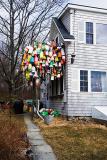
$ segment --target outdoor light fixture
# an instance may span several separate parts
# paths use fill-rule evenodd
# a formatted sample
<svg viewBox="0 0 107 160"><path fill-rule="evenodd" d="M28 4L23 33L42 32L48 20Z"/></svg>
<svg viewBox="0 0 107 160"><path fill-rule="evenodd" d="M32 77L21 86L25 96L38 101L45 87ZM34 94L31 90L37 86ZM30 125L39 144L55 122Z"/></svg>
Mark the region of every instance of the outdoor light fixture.
<svg viewBox="0 0 107 160"><path fill-rule="evenodd" d="M75 55L76 57L75 53L72 53L71 56L71 64L73 64L75 59Z"/></svg>

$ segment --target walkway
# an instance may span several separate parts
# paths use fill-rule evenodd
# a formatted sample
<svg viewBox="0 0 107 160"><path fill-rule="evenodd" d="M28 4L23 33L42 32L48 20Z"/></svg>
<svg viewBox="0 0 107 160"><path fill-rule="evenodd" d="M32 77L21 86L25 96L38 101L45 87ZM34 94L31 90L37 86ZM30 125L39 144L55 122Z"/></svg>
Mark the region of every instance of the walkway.
<svg viewBox="0 0 107 160"><path fill-rule="evenodd" d="M24 118L25 122L27 126L28 132L27 130L27 134L30 144L31 144L31 148L33 152L33 160L56 160L56 158L53 152L51 147L44 141L43 137L40 132L40 130L37 126L32 123L31 118L29 115L25 115Z"/></svg>

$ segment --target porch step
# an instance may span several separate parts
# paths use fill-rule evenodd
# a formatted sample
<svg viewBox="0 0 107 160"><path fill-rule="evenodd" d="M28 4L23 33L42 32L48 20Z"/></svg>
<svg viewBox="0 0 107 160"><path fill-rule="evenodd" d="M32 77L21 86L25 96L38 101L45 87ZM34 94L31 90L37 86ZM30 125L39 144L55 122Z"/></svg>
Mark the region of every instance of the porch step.
<svg viewBox="0 0 107 160"><path fill-rule="evenodd" d="M93 108L92 113L92 118L102 120L107 121L107 106L97 106Z"/></svg>

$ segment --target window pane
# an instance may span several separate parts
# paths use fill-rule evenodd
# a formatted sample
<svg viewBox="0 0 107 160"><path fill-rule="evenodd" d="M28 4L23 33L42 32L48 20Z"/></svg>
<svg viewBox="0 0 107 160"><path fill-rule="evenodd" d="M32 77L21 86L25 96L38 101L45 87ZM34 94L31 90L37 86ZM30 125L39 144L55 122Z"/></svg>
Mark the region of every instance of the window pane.
<svg viewBox="0 0 107 160"><path fill-rule="evenodd" d="M83 81L80 81L80 86L83 86Z"/></svg>
<svg viewBox="0 0 107 160"><path fill-rule="evenodd" d="M64 93L63 92L63 75L60 79L60 94Z"/></svg>
<svg viewBox="0 0 107 160"><path fill-rule="evenodd" d="M80 91L88 92L88 71L82 70L80 70Z"/></svg>
<svg viewBox="0 0 107 160"><path fill-rule="evenodd" d="M88 75L88 72L86 71L83 72L85 77L86 76Z"/></svg>
<svg viewBox="0 0 107 160"><path fill-rule="evenodd" d="M86 22L86 33L90 33L93 34L93 23L89 22Z"/></svg>
<svg viewBox="0 0 107 160"><path fill-rule="evenodd" d="M86 43L89 44L93 44L93 23L89 22L86 22Z"/></svg>
<svg viewBox="0 0 107 160"><path fill-rule="evenodd" d="M93 44L93 35L88 33L86 33L86 43L89 44Z"/></svg>
<svg viewBox="0 0 107 160"><path fill-rule="evenodd" d="M96 43L99 44L107 44L107 24L96 24Z"/></svg>
<svg viewBox="0 0 107 160"><path fill-rule="evenodd" d="M107 91L106 86L106 72L92 71L91 74L91 91L94 92L106 92Z"/></svg>
<svg viewBox="0 0 107 160"><path fill-rule="evenodd" d="M84 91L88 92L88 87L86 85L84 88Z"/></svg>
<svg viewBox="0 0 107 160"><path fill-rule="evenodd" d="M88 80L88 76L84 76L84 80L87 81Z"/></svg>
<svg viewBox="0 0 107 160"><path fill-rule="evenodd" d="M83 87L80 86L80 91L83 91Z"/></svg>
<svg viewBox="0 0 107 160"><path fill-rule="evenodd" d="M83 75L80 75L80 80L84 80L84 79Z"/></svg>

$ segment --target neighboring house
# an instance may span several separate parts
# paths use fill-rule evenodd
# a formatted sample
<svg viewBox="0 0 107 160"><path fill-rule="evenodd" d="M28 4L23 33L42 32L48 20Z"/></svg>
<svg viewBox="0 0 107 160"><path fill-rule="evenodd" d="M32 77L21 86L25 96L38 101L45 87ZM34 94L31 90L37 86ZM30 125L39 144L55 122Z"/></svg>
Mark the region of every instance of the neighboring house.
<svg viewBox="0 0 107 160"><path fill-rule="evenodd" d="M66 59L66 63L63 76L60 80L54 80L47 84L48 90L48 99L49 107L57 108L64 114L68 116L92 116L92 111L94 107L98 106L107 107L107 9L93 7L73 4L68 4L63 10L58 17L52 19L52 22L50 32L50 40L55 40L59 44L63 43L65 47Z"/></svg>

